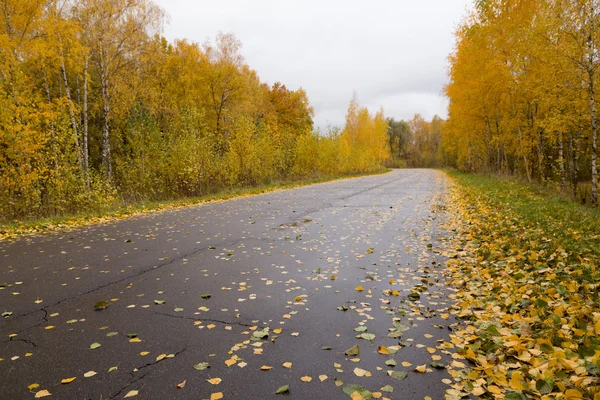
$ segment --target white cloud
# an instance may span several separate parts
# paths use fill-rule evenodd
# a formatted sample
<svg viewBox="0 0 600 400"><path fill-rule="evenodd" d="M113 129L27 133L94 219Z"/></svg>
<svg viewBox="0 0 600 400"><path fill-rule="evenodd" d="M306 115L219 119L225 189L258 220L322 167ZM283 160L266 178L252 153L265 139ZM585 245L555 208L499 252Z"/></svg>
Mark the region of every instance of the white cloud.
<svg viewBox="0 0 600 400"><path fill-rule="evenodd" d="M352 0L223 0L215 2L175 0L157 0L170 16L170 23L165 30L165 35L171 39L184 37L199 42L214 38L219 31L234 33L243 43L242 51L249 65L257 71L262 80L272 83L280 81L293 90L301 86L306 90L315 109L315 123L322 128L328 122L341 125L353 90L357 91L360 102L374 111L383 105L386 116L406 119L418 112L428 119L435 114L445 117L447 104L440 94L446 79L447 56L452 50L454 40L452 35L471 0L429 0L425 1L387 0L356 1Z"/></svg>

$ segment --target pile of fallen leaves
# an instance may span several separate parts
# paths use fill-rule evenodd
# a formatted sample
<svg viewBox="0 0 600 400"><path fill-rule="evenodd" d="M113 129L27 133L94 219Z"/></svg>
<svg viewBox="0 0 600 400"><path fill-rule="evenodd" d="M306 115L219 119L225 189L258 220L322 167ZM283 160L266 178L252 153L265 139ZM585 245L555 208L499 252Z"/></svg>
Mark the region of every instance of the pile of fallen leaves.
<svg viewBox="0 0 600 400"><path fill-rule="evenodd" d="M600 236L595 214L573 205L571 215L565 215L565 208L526 188L513 185L509 194L498 196L496 190L503 190L502 183L494 190L459 176L452 195L454 216L451 228L456 233L448 264L448 280L457 289L453 313L460 321L450 338L457 349L456 357L467 361L455 363L448 369L454 381L446 397L459 397L466 393L487 398L526 399L600 399L600 302L598 290L600 282L599 262ZM571 223L576 213L579 223ZM531 215L524 211L536 207Z"/></svg>

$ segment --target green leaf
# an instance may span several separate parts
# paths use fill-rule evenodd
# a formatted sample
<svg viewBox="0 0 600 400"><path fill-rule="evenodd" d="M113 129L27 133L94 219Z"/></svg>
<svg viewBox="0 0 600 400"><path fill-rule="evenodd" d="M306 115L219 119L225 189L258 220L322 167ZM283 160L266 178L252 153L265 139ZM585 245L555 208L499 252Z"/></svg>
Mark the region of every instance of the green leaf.
<svg viewBox="0 0 600 400"><path fill-rule="evenodd" d="M157 305L162 305L166 303L166 300L154 300L154 303Z"/></svg>
<svg viewBox="0 0 600 400"><path fill-rule="evenodd" d="M356 328L354 328L354 331L361 332L365 332L367 331L367 327L365 326L360 326Z"/></svg>
<svg viewBox="0 0 600 400"><path fill-rule="evenodd" d="M505 400L527 400L527 397L525 396L521 393L513 392L508 392L505 396Z"/></svg>
<svg viewBox="0 0 600 400"><path fill-rule="evenodd" d="M552 345L545 343L544 343L540 345L540 349L542 352L550 354L554 352L554 349Z"/></svg>
<svg viewBox="0 0 600 400"><path fill-rule="evenodd" d="M363 333L359 336L362 338L370 341L374 340L376 336L374 334L370 333Z"/></svg>
<svg viewBox="0 0 600 400"><path fill-rule="evenodd" d="M108 306L108 302L103 300L102 301L98 301L96 304L95 302L94 309L97 311L103 310L107 308Z"/></svg>
<svg viewBox="0 0 600 400"><path fill-rule="evenodd" d="M553 382L549 380L538 379L536 382L536 388L539 392L543 394L547 394L551 392L554 386Z"/></svg>
<svg viewBox="0 0 600 400"><path fill-rule="evenodd" d="M127 336L129 339L133 339L138 337L139 335L136 333L128 333Z"/></svg>
<svg viewBox="0 0 600 400"><path fill-rule="evenodd" d="M433 361L429 364L434 368L438 369L442 369L446 368L446 365L443 364L435 361Z"/></svg>
<svg viewBox="0 0 600 400"><path fill-rule="evenodd" d="M394 391L394 389L391 385L387 385L383 387L382 386L381 391L388 392L390 393Z"/></svg>
<svg viewBox="0 0 600 400"><path fill-rule="evenodd" d="M270 328L266 327L265 328L261 330L257 330L253 332L252 337L252 338L256 340L265 339L269 336L269 329Z"/></svg>
<svg viewBox="0 0 600 400"><path fill-rule="evenodd" d="M110 332L105 335L108 337L110 337L118 335L118 332Z"/></svg>
<svg viewBox="0 0 600 400"><path fill-rule="evenodd" d="M411 292L408 296L409 299L415 301L419 299L420 299L420 293L416 292Z"/></svg>
<svg viewBox="0 0 600 400"><path fill-rule="evenodd" d="M342 391L347 395L350 396L354 393L357 392L364 398L362 399L371 399L372 397L372 393L368 390L366 389L362 386L354 384L349 384L342 387Z"/></svg>
<svg viewBox="0 0 600 400"><path fill-rule="evenodd" d="M289 385L285 385L280 387L276 390L275 394L288 394L289 392Z"/></svg>
<svg viewBox="0 0 600 400"><path fill-rule="evenodd" d="M393 331L387 335L388 337L398 339L402 337L403 333L400 331Z"/></svg>
<svg viewBox="0 0 600 400"><path fill-rule="evenodd" d="M348 356L358 356L360 353L360 349L358 345L354 345L354 346L347 350L346 350L344 354Z"/></svg>
<svg viewBox="0 0 600 400"><path fill-rule="evenodd" d="M408 375L408 373L404 371L392 371L389 375L394 378L400 380L406 379Z"/></svg>
<svg viewBox="0 0 600 400"><path fill-rule="evenodd" d="M390 360L386 360L385 363L387 366L394 367L397 365L396 361L393 359L388 359Z"/></svg>
<svg viewBox="0 0 600 400"><path fill-rule="evenodd" d="M174 312L181 312L185 310L182 308L176 308L175 307Z"/></svg>
<svg viewBox="0 0 600 400"><path fill-rule="evenodd" d="M202 294L200 297L203 299L209 299L213 296L210 294Z"/></svg>
<svg viewBox="0 0 600 400"><path fill-rule="evenodd" d="M195 365L194 364L194 369L201 371L206 369L209 368L210 368L210 366L208 362L201 362L203 363L199 363Z"/></svg>
<svg viewBox="0 0 600 400"><path fill-rule="evenodd" d="M90 349L93 350L98 348L102 346L100 345L102 344L95 342L90 345Z"/></svg>

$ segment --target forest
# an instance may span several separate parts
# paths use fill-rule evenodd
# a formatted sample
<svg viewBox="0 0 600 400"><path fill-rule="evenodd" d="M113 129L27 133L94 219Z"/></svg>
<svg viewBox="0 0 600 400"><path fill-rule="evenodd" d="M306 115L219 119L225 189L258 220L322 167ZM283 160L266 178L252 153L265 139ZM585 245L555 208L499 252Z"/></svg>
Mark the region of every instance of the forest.
<svg viewBox="0 0 600 400"><path fill-rule="evenodd" d="M242 57L241 42L232 34L218 34L214 41L201 44L182 39L170 42L161 34L166 16L164 11L150 0L5 0L0 6L0 221L70 214L85 210L104 210L119 204L202 195L224 189L314 177L373 172L382 169L389 156L388 123L381 110L373 114L359 104L356 95L349 104L345 127L321 132L313 127L313 110L303 89L291 90L281 83L266 84Z"/></svg>
<svg viewBox="0 0 600 400"><path fill-rule="evenodd" d="M520 177L527 181L556 186L559 190L593 206L598 206L598 124L597 107L600 72L600 2L594 0L479 0L457 30L455 51L450 56L450 81L445 90L449 100L449 118L442 136L441 157L445 164L470 172L491 172Z"/></svg>

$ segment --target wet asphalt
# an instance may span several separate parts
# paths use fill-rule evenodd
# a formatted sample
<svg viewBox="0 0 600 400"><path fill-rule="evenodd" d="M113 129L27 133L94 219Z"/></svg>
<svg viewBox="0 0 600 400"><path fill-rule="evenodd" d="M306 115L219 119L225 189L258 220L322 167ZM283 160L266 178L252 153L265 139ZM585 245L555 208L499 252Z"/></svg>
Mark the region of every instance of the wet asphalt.
<svg viewBox="0 0 600 400"><path fill-rule="evenodd" d="M386 174L338 181L146 215L65 232L43 234L0 243L0 353L0 399L33 399L42 389L52 393L47 399L120 399L129 394L133 399L217 399L219 391L225 399L349 399L342 389L353 383L375 393L375 397L395 399L442 399L447 385L441 381L450 377L442 366L450 362L451 349L445 348L453 319L448 314L451 291L443 277L446 232L443 227L446 178L442 172L431 170L395 170ZM344 352L358 344L360 355L348 356ZM405 379L395 379L390 371L407 372ZM290 385L288 394L274 394L282 385ZM395 354L378 354L379 345ZM425 373L414 370L423 364Z"/></svg>

